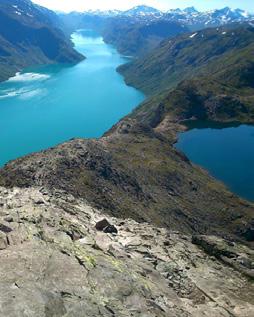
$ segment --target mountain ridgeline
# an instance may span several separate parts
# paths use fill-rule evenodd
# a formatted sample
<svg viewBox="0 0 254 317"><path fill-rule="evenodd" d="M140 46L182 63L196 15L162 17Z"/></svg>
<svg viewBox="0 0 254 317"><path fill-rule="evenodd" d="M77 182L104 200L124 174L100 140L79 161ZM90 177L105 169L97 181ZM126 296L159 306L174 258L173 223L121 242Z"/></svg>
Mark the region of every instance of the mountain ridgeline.
<svg viewBox="0 0 254 317"><path fill-rule="evenodd" d="M113 44L120 52L126 55L139 56L143 55L157 46L161 40L170 38L188 31L196 31L201 29L221 26L236 22L240 23L252 20L254 16L242 10L238 9L233 10L228 7L221 9L205 12L199 12L194 7L190 7L183 10L178 9L170 10L167 12L163 12L148 6L138 6L126 11L113 10L105 11L89 11L80 13L74 12L67 14L59 14L63 27L68 34L79 28L91 28L96 30L103 35L104 39L107 43Z"/></svg>
<svg viewBox="0 0 254 317"><path fill-rule="evenodd" d="M74 63L82 60L84 57L75 51L71 42L59 28L61 27L61 22L55 13L49 10L34 4L28 0L3 0L0 4L0 80L5 80L19 71L26 67L40 64L59 63Z"/></svg>

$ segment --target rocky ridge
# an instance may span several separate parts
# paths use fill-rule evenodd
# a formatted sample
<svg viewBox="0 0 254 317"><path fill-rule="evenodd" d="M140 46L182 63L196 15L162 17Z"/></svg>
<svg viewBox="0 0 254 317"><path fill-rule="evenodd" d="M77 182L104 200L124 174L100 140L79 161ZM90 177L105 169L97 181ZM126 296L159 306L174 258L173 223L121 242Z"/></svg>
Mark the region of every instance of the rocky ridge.
<svg viewBox="0 0 254 317"><path fill-rule="evenodd" d="M223 184L210 177L207 172L192 164L184 155L173 148L169 139L170 132L159 129L161 124L154 130L127 118L118 124L102 138L98 140L75 139L48 150L33 154L9 163L0 172L0 186L11 188L15 187L26 188L37 186L43 186L51 190L56 189L64 190L78 198L84 198L94 207L105 210L109 215L125 218L132 218L140 222L144 221L186 233L213 234L223 236L229 236L246 241L245 234L252 227L254 207L251 203L240 199L227 190ZM250 244L254 241L251 237Z"/></svg>
<svg viewBox="0 0 254 317"><path fill-rule="evenodd" d="M1 203L0 220L0 274L1 278L0 289L0 315L5 316L36 316L40 317L63 316L83 317L85 311L86 317L95 316L190 317L208 316L213 317L252 317L254 312L253 266L254 254L248 247L213 236L191 236L172 231L145 223L138 223L133 220L110 217L101 210L93 209L85 200L77 198L63 191L32 187L28 189L12 189L0 188ZM96 223L106 217L118 230L118 234L109 234L95 230Z"/></svg>

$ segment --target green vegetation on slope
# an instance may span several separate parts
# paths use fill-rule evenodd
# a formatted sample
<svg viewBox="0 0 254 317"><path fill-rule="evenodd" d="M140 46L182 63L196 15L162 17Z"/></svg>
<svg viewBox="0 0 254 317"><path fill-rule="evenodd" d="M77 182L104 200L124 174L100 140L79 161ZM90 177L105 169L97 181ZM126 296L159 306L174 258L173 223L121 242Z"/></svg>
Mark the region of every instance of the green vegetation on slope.
<svg viewBox="0 0 254 317"><path fill-rule="evenodd" d="M4 80L26 67L39 64L60 63L73 63L82 60L84 57L74 50L73 46L70 40L66 38L62 32L58 28L58 21L57 17L53 12L33 4L31 1L23 0L19 1L15 0L3 1L0 4L0 81Z"/></svg>
<svg viewBox="0 0 254 317"><path fill-rule="evenodd" d="M159 108L162 120L171 115L171 120L179 121L193 119L227 122L237 121L250 123L254 121L254 36L254 28L248 25L232 25L228 27L204 30L193 34L180 36L173 40L165 41L155 50L144 58L122 66L118 69L126 77L126 82L142 90L149 95L154 96L134 112L132 116L137 116L142 120L152 117Z"/></svg>
<svg viewBox="0 0 254 317"><path fill-rule="evenodd" d="M188 28L180 24L180 23L163 20L156 21L156 20L147 22L146 20L137 20L132 17L119 17L112 19L106 24L102 33L105 41L116 46L119 52L126 55L137 56L143 55L158 46L160 42L166 38L171 38L179 34L188 32Z"/></svg>
<svg viewBox="0 0 254 317"><path fill-rule="evenodd" d="M162 42L161 45L148 55L133 62L120 67L119 70L125 77L128 84L133 85L142 90L149 95L162 91L164 89L174 88L177 84L185 79L196 78L203 76L202 80L210 80L211 76L217 80L225 81L229 84L246 85L253 85L253 79L251 80L251 71L253 70L254 58L253 52L254 48L254 28L250 26L240 26L236 25L235 28L231 27L224 27L204 30L191 34L184 35Z"/></svg>

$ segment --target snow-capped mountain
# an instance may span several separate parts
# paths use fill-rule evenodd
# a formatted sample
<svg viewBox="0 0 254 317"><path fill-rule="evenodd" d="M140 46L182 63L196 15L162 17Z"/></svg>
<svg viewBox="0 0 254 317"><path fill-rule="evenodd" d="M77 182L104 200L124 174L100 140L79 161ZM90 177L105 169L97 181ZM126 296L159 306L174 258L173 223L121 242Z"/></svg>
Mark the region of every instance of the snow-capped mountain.
<svg viewBox="0 0 254 317"><path fill-rule="evenodd" d="M98 10L90 10L83 12L83 14L88 15L101 16L108 17L112 17L116 16L121 15L122 11L118 10L104 10L106 11Z"/></svg>
<svg viewBox="0 0 254 317"><path fill-rule="evenodd" d="M197 11L194 7L190 7L183 10L179 9L170 10L163 16L167 19L180 22L194 29L198 29L206 27L213 27L227 24L235 22L242 22L250 20L254 17L253 15L243 10L239 9L232 9L228 7L221 9L214 10L203 12Z"/></svg>
<svg viewBox="0 0 254 317"><path fill-rule="evenodd" d="M122 16L133 17L156 16L162 16L163 14L164 13L152 7L141 5L142 6L137 6L125 11L115 10L104 10L106 11L98 10L90 10L83 12L84 14L91 15L101 16L108 17Z"/></svg>
<svg viewBox="0 0 254 317"><path fill-rule="evenodd" d="M100 11L102 10L90 10L83 13L83 14L91 16L98 16L106 18L118 17L122 17L135 18L135 20L142 20L147 22L160 19L181 23L186 26L190 27L194 29L198 29L206 27L213 27L222 25L234 22L240 22L249 20L254 18L254 15L240 9L232 9L228 7L223 8L204 12L200 12L194 7L188 7L184 9L172 9L166 12L163 12L150 6L140 5L126 11L114 10Z"/></svg>
<svg viewBox="0 0 254 317"><path fill-rule="evenodd" d="M147 16L151 15L152 16L156 15L158 16L163 15L163 13L157 9L154 8L149 6L141 5L142 6L137 6L129 10L122 12L122 15L129 16Z"/></svg>
<svg viewBox="0 0 254 317"><path fill-rule="evenodd" d="M196 9L193 5L192 7L188 7L183 10L183 12L187 13L188 14L193 14L198 13L198 9L197 11ZM180 8L179 10L181 11Z"/></svg>

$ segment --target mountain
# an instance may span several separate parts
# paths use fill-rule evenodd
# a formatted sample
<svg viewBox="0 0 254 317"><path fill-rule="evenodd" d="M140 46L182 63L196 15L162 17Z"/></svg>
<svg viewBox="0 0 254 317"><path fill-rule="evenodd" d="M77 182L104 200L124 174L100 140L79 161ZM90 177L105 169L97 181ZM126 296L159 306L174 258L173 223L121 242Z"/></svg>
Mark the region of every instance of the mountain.
<svg viewBox="0 0 254 317"><path fill-rule="evenodd" d="M193 6L189 7L188 7L183 10L183 12L187 13L188 14L197 14L200 12Z"/></svg>
<svg viewBox="0 0 254 317"><path fill-rule="evenodd" d="M180 82L185 79L196 78L202 76L202 80L213 78L222 82L235 85L240 89L241 85L248 85L252 88L253 84L251 77L251 71L254 61L252 53L254 37L254 28L248 24L234 24L230 26L208 29L182 35L172 39L163 41L159 47L149 54L133 62L120 67L119 71L125 75L128 84L134 85L148 94L152 94L161 90L173 88ZM227 77L228 72L232 74Z"/></svg>
<svg viewBox="0 0 254 317"><path fill-rule="evenodd" d="M107 43L113 44L118 50L120 53L133 56L142 55L156 47L163 39L167 38L171 38L179 34L184 33L189 31L187 28L176 22L173 22L161 19L157 20L157 19L149 21L141 19L135 19L127 17L117 17L110 20L105 26L102 32L104 39Z"/></svg>
<svg viewBox="0 0 254 317"><path fill-rule="evenodd" d="M101 34L106 42L113 45L124 55L141 55L157 46L163 39L173 37L179 34L190 31L189 29L177 22L168 21L161 18L161 13L157 10L147 7L140 6L127 11L90 11L81 13L75 12L67 14L58 14L63 26L64 31L69 34L80 28L90 28Z"/></svg>
<svg viewBox="0 0 254 317"><path fill-rule="evenodd" d="M148 95L153 97L135 111L135 115L141 118L142 122L159 122L165 129L174 122L182 122L188 120L200 120L233 123L238 122L254 123L254 83L253 79L254 65L254 28L248 24L244 24L205 30L181 36L169 41L165 41L150 54L118 69L124 75L127 83L141 89ZM159 118L155 119L153 113L159 113Z"/></svg>
<svg viewBox="0 0 254 317"><path fill-rule="evenodd" d="M254 18L254 15L240 9L232 9L228 7L223 8L209 11L201 12L197 11L194 7L190 7L183 10L179 9L171 10L165 14L168 20L180 22L187 26L193 30L198 30L209 27L216 27L235 22L244 22Z"/></svg>
<svg viewBox="0 0 254 317"><path fill-rule="evenodd" d="M114 13L112 16L110 12L92 11L88 11L86 12L73 12L66 14L67 13L62 13L58 14L58 16L62 24L62 29L67 36L69 36L74 32L79 29L85 29L85 28L94 30L99 33L101 33L109 19L113 17L114 17Z"/></svg>
<svg viewBox="0 0 254 317"><path fill-rule="evenodd" d="M138 6L126 11L113 10L105 11L89 11L81 13L73 12L69 14L59 14L60 20L64 26L64 30L69 34L79 28L91 28L102 34L106 42L115 46L122 54L136 56L140 56L156 47L162 40L193 30L194 31L212 27L225 25L231 23L251 21L254 16L242 10L238 9L233 10L228 7L218 10L203 12L197 11L194 7L190 7L183 9L174 9L165 13L148 6Z"/></svg>
<svg viewBox="0 0 254 317"><path fill-rule="evenodd" d="M161 16L162 14L162 12L154 8L149 6L141 5L142 6L137 6L121 13L120 13L121 15L132 16L150 16L148 15L157 16Z"/></svg>
<svg viewBox="0 0 254 317"><path fill-rule="evenodd" d="M1 71L0 80L4 80L8 78L24 68L29 66L41 64L56 63L72 63L80 61L84 58L72 48L73 46L69 39L66 38L63 33L58 27L61 27L61 22L55 13L49 10L34 4L28 0L3 0L0 4L0 69Z"/></svg>
<svg viewBox="0 0 254 317"><path fill-rule="evenodd" d="M153 105L144 105L136 110L131 116L124 119L114 127L102 138L98 140L87 140L79 139L70 141L51 149L25 157L9 163L0 172L0 185L9 188L21 188L42 187L49 190L63 191L77 198L82 198L90 205L101 210L114 217L131 218L141 222L146 222L188 234L209 234L252 242L254 237L251 233L254 206L230 193L223 184L210 177L207 172L194 165L181 153L175 150L173 146L176 140L176 132L180 130L180 126L174 120L170 121L166 116L166 107L162 103L159 108L154 102Z"/></svg>

